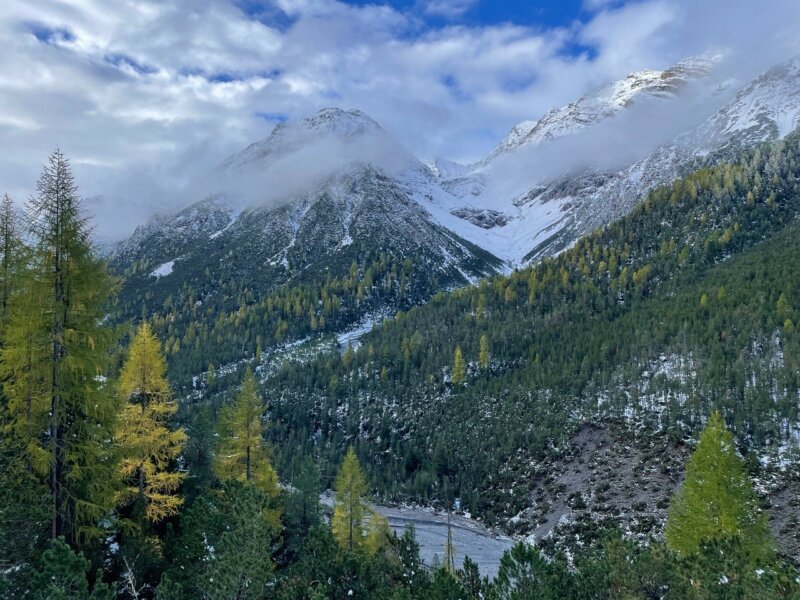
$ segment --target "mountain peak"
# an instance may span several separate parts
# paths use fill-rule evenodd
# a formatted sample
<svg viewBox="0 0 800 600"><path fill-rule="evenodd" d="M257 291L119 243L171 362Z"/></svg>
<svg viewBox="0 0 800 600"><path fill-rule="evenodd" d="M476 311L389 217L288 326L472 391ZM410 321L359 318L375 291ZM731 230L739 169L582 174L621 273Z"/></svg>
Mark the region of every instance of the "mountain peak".
<svg viewBox="0 0 800 600"><path fill-rule="evenodd" d="M357 135L362 133L378 131L382 129L379 124L363 112L357 109L346 110L334 107L322 109L315 114L300 121L299 126L310 131L322 131L347 136Z"/></svg>
<svg viewBox="0 0 800 600"><path fill-rule="evenodd" d="M341 141L350 142L362 136L387 136L385 130L374 120L360 110L348 110L333 107L322 109L313 115L300 120L277 124L266 139L250 145L241 152L230 157L222 165L223 170L236 171L255 166L261 168L268 166L271 161L288 155L302 148L329 138Z"/></svg>
<svg viewBox="0 0 800 600"><path fill-rule="evenodd" d="M537 144L575 132L613 116L641 97L659 98L672 97L682 88L691 82L703 79L722 58L722 53L710 52L705 54L688 58L663 71L647 69L630 73L624 78L606 85L565 106L550 109L538 120L525 121L516 125L483 162L488 162L499 155L524 145Z"/></svg>

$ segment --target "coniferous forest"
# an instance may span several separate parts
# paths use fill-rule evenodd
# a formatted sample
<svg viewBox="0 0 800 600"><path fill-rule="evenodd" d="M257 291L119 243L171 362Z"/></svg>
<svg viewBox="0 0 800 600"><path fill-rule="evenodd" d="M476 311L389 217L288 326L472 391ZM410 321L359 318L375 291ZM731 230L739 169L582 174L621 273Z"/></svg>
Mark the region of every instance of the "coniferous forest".
<svg viewBox="0 0 800 600"><path fill-rule="evenodd" d="M531 267L447 293L393 317L363 338L360 347L322 351L304 362L269 363L269 357L288 336L303 336L331 321L343 306L410 285L411 268L381 262L351 266L346 276L260 299L245 289L234 317L222 312L201 324L190 291L136 317L119 297L125 278L99 257L70 163L58 149L51 155L23 212L6 195L1 208L0 462L0 597L41 599L138 598L280 599L799 598L800 582L794 557L777 543L757 483L761 467L748 455L776 450L798 417L798 313L800 137L741 153L735 161L697 168L672 185L655 190L628 216L580 240L568 251ZM503 556L496 578L484 577L471 559L455 564L451 538L442 546L442 563L422 565L413 527L396 533L371 502L378 499L450 506L454 498L487 523L499 526L518 512L540 465L584 423L627 422L689 445L680 485L669 499L665 528L638 540L609 525L577 546L517 544ZM644 370L672 355L693 357L684 385L654 377L646 389L634 386ZM232 368L214 370L232 357L227 344L212 341L246 339L254 346ZM185 384L199 359L209 367L200 382ZM330 487L335 493L332 507L320 505L320 493ZM375 278L392 272L383 288Z"/></svg>

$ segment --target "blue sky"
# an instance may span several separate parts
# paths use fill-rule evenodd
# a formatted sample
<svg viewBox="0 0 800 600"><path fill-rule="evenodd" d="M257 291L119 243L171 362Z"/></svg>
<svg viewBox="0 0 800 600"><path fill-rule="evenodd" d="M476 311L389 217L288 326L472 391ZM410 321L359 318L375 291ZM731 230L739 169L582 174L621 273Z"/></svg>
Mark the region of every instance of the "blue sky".
<svg viewBox="0 0 800 600"><path fill-rule="evenodd" d="M488 25L508 22L523 25L543 27L568 26L578 19L586 18L589 11L581 0L573 0L521 1L517 0L503 1L482 0L475 2L465 0L461 2L441 2L443 13L426 14L426 19L433 24L440 24L444 22L472 25ZM426 13L426 9L416 0L395 0L387 3L399 11ZM360 5L376 4L376 2L367 0L348 0L347 4ZM450 10L445 9L449 6Z"/></svg>
<svg viewBox="0 0 800 600"><path fill-rule="evenodd" d="M391 4L348 0L62 0L3 0L0 22L0 191L26 198L47 155L57 143L71 156L85 194L120 198L119 202L98 206L100 228L112 236L123 235L154 210L186 200L181 194L197 169L209 170L230 154L264 137L281 121L302 118L328 106L361 109L380 123L423 161L440 156L461 161L481 159L518 121L538 119L549 109L574 101L586 92L640 69L665 69L683 58L713 49L724 51L732 80L744 80L800 49L795 24L800 21L800 1L768 0L769 11L761 4L728 0L556 0L537 1L457 0L391 0Z"/></svg>

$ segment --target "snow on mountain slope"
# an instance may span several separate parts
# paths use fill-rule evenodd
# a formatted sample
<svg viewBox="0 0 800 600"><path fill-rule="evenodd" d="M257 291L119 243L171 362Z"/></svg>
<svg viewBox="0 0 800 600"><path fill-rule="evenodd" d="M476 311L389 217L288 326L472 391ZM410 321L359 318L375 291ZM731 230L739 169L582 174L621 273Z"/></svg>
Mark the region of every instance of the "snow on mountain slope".
<svg viewBox="0 0 800 600"><path fill-rule="evenodd" d="M629 212L646 193L657 186L668 184L684 174L702 159L716 161L734 158L738 151L762 142L780 140L800 126L800 56L771 69L743 88L733 99L696 128L680 135L673 141L660 147L644 158L620 170L603 172L590 169L577 176L566 176L551 183L533 202L570 199L570 210L563 227L544 243L532 249L523 259L528 260L560 251L585 233Z"/></svg>
<svg viewBox="0 0 800 600"><path fill-rule="evenodd" d="M419 181L436 188L436 181L430 168L419 162L374 121L358 111L327 109L307 119L277 127L269 137L224 162L219 174L219 181L233 185L232 193L217 195L140 228L110 256L115 271L128 274L126 297L152 297L152 306L161 306L175 291L190 286L204 299L214 295L219 282L235 281L237 288L263 295L284 285L323 284L328 278L347 277L354 263L360 272L366 272L373 263L402 265L404 289L396 306L386 307L388 313L428 299L432 293L473 282L502 268L501 261L441 224L413 195L407 181ZM365 302L363 310L383 310ZM355 312L347 318L361 318Z"/></svg>
<svg viewBox="0 0 800 600"><path fill-rule="evenodd" d="M570 104L550 111L539 120L520 123L484 160L469 167L441 159L425 166L370 117L359 111L329 108L301 121L278 125L269 137L225 161L220 172L236 189L232 194L221 194L140 229L115 254L147 256L151 269L185 255L182 249L210 241L224 245L234 258L241 250L230 245L236 240L246 248L260 248L248 258L288 270L274 281L319 263L319 256L380 249L382 243L401 253L412 251L409 242L425 251L429 257L453 268L463 283L492 270L506 270L563 250L585 233L627 213L652 187L670 182L702 157L723 158L741 147L782 137L796 128L800 120L800 58L775 67L733 95L733 91L718 91L709 75L718 56L710 55L684 61L666 71L641 71ZM638 129L655 129L661 109L693 114L691 128L644 151L626 153L627 146L635 146ZM708 119L694 118L696 105L687 90L703 78ZM559 153L573 159L576 154L588 157L562 166ZM180 259L167 279L180 273L184 259ZM144 241L157 251L143 250ZM257 221L259 231L248 230Z"/></svg>
<svg viewBox="0 0 800 600"><path fill-rule="evenodd" d="M800 58L775 67L745 87L730 102L731 91L705 84L703 102L679 92L709 73L717 56L707 56L686 61L665 72L641 71L565 107L551 110L540 120L521 123L471 172L439 181L446 195L430 194L431 212L448 227L514 266L563 250L583 235L627 213L651 188L671 182L702 157L725 159L737 149L784 137L800 124ZM639 137L651 137L661 110L692 115L695 105L713 107L709 117L636 156ZM640 112L629 108L635 104Z"/></svg>
<svg viewBox="0 0 800 600"><path fill-rule="evenodd" d="M552 109L537 121L525 121L515 126L507 136L481 163L485 164L500 155L514 150L524 145L535 145L573 133L614 116L637 100L644 98L674 98L677 93L692 82L705 77L721 58L720 54L709 54L698 57L687 59L664 71L645 70L629 74L625 79L610 84L593 93L585 95L577 101L566 106Z"/></svg>
<svg viewBox="0 0 800 600"><path fill-rule="evenodd" d="M711 152L721 145L734 142L740 145L751 145L760 141L780 139L793 132L800 123L800 56L771 69L743 88L732 102L724 107L701 128L690 141L684 142L684 145L696 144L699 151Z"/></svg>

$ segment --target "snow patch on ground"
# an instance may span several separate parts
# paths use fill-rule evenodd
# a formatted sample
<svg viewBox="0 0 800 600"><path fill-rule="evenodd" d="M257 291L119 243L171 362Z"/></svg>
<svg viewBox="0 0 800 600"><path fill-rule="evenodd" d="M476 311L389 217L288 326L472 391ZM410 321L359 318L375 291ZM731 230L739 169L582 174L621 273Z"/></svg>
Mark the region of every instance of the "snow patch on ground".
<svg viewBox="0 0 800 600"><path fill-rule="evenodd" d="M336 338L338 344L343 350L349 347L355 350L360 346L360 338L371 331L374 327L390 316L387 311L380 311L365 316L361 321L352 328L338 334Z"/></svg>
<svg viewBox="0 0 800 600"><path fill-rule="evenodd" d="M160 265L148 275L157 279L163 277L170 275L173 271L174 266L176 261L172 260L167 262Z"/></svg>

